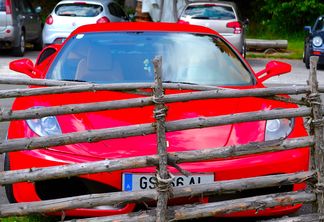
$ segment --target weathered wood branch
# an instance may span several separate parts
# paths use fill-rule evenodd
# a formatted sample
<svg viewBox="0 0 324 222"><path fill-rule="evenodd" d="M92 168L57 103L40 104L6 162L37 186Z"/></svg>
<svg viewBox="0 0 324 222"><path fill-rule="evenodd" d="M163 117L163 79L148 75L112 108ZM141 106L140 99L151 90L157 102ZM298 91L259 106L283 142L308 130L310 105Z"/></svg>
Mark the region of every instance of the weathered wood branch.
<svg viewBox="0 0 324 222"><path fill-rule="evenodd" d="M0 98L6 98L21 97L41 95L59 94L70 93L88 92L105 91L132 91L145 88L153 88L155 84L149 83L136 83L128 84L130 83L108 84L92 84L88 84L78 85L68 85L56 86L37 88L13 89L5 90L0 90ZM214 90L218 89L218 87L210 86L201 86L172 83L164 83L163 85L165 89L191 90L197 90L201 91ZM218 90L226 90L220 88Z"/></svg>
<svg viewBox="0 0 324 222"><path fill-rule="evenodd" d="M90 83L84 82L71 81L53 80L43 79L25 78L6 78L0 77L0 84L4 84L21 85L30 85L49 86L58 86L77 85L81 85L88 84Z"/></svg>
<svg viewBox="0 0 324 222"><path fill-rule="evenodd" d="M82 92L111 91L126 91L135 90L143 88L153 88L155 84L149 83L136 83L128 84L130 83L114 84L92 84L88 84L78 85L68 85L56 86L37 88L15 89L5 90L0 90L0 98L8 98L30 96L43 95L54 94L75 93ZM239 90L222 88L207 86L199 86L182 84L172 83L163 83L163 87L166 89L193 90L206 91L214 91L211 93L204 93L198 94L194 92L187 95L197 94L198 98L197 99L202 99L206 94L207 98L213 98L209 96L211 95L215 98L228 98L248 96L258 96L260 97L271 96L279 94L288 94L292 95L308 93L310 92L310 88L307 86L293 86L289 88L283 87L275 87L259 89L255 89ZM190 97L185 99L187 101L191 99L196 99ZM184 92L180 97L186 95Z"/></svg>
<svg viewBox="0 0 324 222"><path fill-rule="evenodd" d="M153 98L151 97L142 98L128 99L115 101L80 104L56 106L39 108L36 108L32 110L22 110L18 111L6 110L1 110L0 115L0 121L8 121L24 119L30 119L41 118L47 116L52 116L96 111L111 110L146 106L153 105ZM176 94L167 95L160 101L165 103L182 102L186 102L195 100L225 98L237 98L249 96L266 97L286 92L292 94L309 93L310 91L309 87L292 87L289 89L283 87L279 88L252 89L244 90L219 89L207 91ZM86 85L84 86L77 86L83 89L95 89L96 85L92 85L90 86ZM105 89L109 87L113 88L112 85L107 85L106 87L102 86L98 86L97 89ZM34 90L43 90L44 93L44 89L31 89ZM69 90L72 88L66 88Z"/></svg>
<svg viewBox="0 0 324 222"><path fill-rule="evenodd" d="M119 170L142 168L150 166L157 166L159 157L156 155L149 155L151 156L134 157L122 159L105 160L94 162L90 162L42 168L35 168L11 171L0 172L0 185L26 181L35 181L60 178L84 174L106 172L111 172ZM312 137L301 138L263 142L259 142L243 145L207 149L183 152L168 153L168 161L178 164L186 162L196 162L204 160L213 160L219 158L224 158L241 156L245 155L269 152L293 149L299 147L307 147L315 144Z"/></svg>
<svg viewBox="0 0 324 222"><path fill-rule="evenodd" d="M23 150L27 150L39 148L43 148L64 145L85 142L96 142L101 140L117 138L123 138L131 136L140 136L155 133L155 127L151 124L138 124L140 125L135 125L87 131L68 133L62 135L45 137L38 137L26 139L13 139L0 142L0 153ZM213 117L202 117L166 122L166 131L171 132L180 130L193 129L238 123L271 119L285 118L289 118L301 116L302 117L309 116L311 112L311 108L296 108L276 110L262 111L225 115Z"/></svg>
<svg viewBox="0 0 324 222"><path fill-rule="evenodd" d="M0 78L0 84L24 85L49 86L58 86L70 88L67 86L74 86L78 85L98 88L101 89L107 87L106 91L107 90L118 90L116 91L125 90L132 90L142 88L154 88L154 83L125 83L103 84L94 84L89 82L69 81L56 80L46 79L42 79L20 78ZM163 83L164 88L176 89L197 90L215 90L216 86L200 85L194 85L178 83Z"/></svg>
<svg viewBox="0 0 324 222"><path fill-rule="evenodd" d="M71 209L80 208L91 208L97 206L132 203L140 203L142 202L156 200L158 195L157 190L147 190L143 191L123 192L118 192L102 194L83 195L82 196L58 199L34 202L29 203L5 204L0 205L0 217L17 216L21 216L36 213L46 213ZM222 181L209 184L204 184L185 187L179 187L173 188L173 198L198 196L217 195L252 189L288 185L303 182L314 179L316 172L301 172L301 173L277 175L242 179L236 180Z"/></svg>
<svg viewBox="0 0 324 222"><path fill-rule="evenodd" d="M168 201L169 197L170 188L172 180L169 173L167 168L168 164L168 158L166 136L166 122L167 108L161 100L164 96L164 90L162 84L162 57L157 57L153 59L155 79L154 98L155 105L154 110L154 116L156 120L156 127L157 147L157 151L159 158L159 163L157 167L157 184L158 198L156 210L157 218L157 222L166 222L167 208Z"/></svg>
<svg viewBox="0 0 324 222"><path fill-rule="evenodd" d="M269 96L271 97L267 97L270 99L283 102L297 104L297 105L306 106L309 104L302 99L297 99L289 97L279 96Z"/></svg>
<svg viewBox="0 0 324 222"><path fill-rule="evenodd" d="M7 121L27 119L36 119L41 118L47 116L53 116L69 114L75 114L79 113L99 111L120 109L127 108L148 106L153 104L152 98L150 97L148 98L138 98L134 99L120 100L105 102L100 102L81 104L70 105L56 106L36 108L27 110L11 111L13 110L1 110L0 115L0 121Z"/></svg>
<svg viewBox="0 0 324 222"><path fill-rule="evenodd" d="M244 211L249 210L254 210L258 211L263 209L272 207L277 206L287 206L302 203L312 202L316 200L316 195L311 193L301 192L288 192L290 193L273 194L254 197L246 198L203 204L193 205L175 206L169 207L168 214L168 221L186 220L191 219L208 217L215 216L220 216L231 213ZM156 215L154 210L149 210L151 211L146 211L133 213L122 215L106 217L102 217L82 219L74 220L76 222L110 222L117 221L122 222L139 221L152 222L156 220Z"/></svg>
<svg viewBox="0 0 324 222"><path fill-rule="evenodd" d="M312 158L314 162L313 166L315 166L318 173L318 183L316 184L317 194L317 208L319 214L324 214L324 122L322 108L322 103L318 89L318 84L316 72L317 62L318 64L319 57L311 56L310 61L310 72L309 79L308 83L311 88L311 92L308 96L309 101L312 107L312 117L313 119L311 123L311 133L314 133L315 142L314 147L313 158ZM319 221L324 222L324 219Z"/></svg>
<svg viewBox="0 0 324 222"><path fill-rule="evenodd" d="M270 48L273 49L287 49L288 45L288 41L286 40L273 40L255 39L246 39L246 41L247 49L251 50L252 49L261 50L265 50Z"/></svg>

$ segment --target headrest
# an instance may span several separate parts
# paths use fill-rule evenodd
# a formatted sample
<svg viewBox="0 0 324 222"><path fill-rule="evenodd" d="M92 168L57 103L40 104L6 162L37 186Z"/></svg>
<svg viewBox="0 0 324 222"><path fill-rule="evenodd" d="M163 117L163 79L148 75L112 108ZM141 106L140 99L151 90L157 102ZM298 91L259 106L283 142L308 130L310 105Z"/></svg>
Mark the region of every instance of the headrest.
<svg viewBox="0 0 324 222"><path fill-rule="evenodd" d="M93 71L98 71L111 70L112 68L113 63L112 61L113 59L110 50L102 46L98 45L94 45L89 47L87 61L87 69Z"/></svg>

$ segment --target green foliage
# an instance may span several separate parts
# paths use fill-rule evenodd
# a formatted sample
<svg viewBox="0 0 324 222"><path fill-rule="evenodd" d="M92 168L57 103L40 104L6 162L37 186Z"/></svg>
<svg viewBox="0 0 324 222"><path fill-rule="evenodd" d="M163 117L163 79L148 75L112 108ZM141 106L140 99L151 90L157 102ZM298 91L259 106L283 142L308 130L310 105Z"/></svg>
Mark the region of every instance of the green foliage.
<svg viewBox="0 0 324 222"><path fill-rule="evenodd" d="M25 217L17 217L1 218L0 222L50 222L59 221L59 219L54 217L38 216L27 216Z"/></svg>
<svg viewBox="0 0 324 222"><path fill-rule="evenodd" d="M33 0L31 1L34 7L39 6L43 7L42 8L42 10L40 14L43 21L44 22L46 18L52 11L54 7L59 1L57 0Z"/></svg>
<svg viewBox="0 0 324 222"><path fill-rule="evenodd" d="M303 26L308 25L312 25L317 17L324 12L324 3L320 0L256 0L251 3L251 7L256 9L258 8L261 10L255 10L255 14L253 16L262 28L271 33L277 34L280 33L294 33L303 31Z"/></svg>

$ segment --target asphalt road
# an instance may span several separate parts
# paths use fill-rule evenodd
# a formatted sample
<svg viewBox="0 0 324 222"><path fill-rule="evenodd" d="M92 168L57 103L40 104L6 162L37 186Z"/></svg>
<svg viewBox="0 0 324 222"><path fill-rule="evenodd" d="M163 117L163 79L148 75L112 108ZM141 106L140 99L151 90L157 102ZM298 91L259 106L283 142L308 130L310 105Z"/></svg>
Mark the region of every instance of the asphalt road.
<svg viewBox="0 0 324 222"><path fill-rule="evenodd" d="M288 87L292 85L305 85L308 78L309 70L306 69L302 61L296 60L279 60L285 62L286 62L292 65L292 72L288 74L284 75L278 76L273 77L265 82L265 85L270 86L286 86ZM9 70L8 65L10 61L20 58L10 57L6 52L0 51L0 77L11 77L26 78L26 76ZM257 72L263 69L269 60L265 59L249 59L248 61L254 70ZM0 109L10 109L13 99L0 99ZM8 123L0 123L0 141L4 139L7 131ZM29 58L34 62L39 52L27 51L25 57ZM324 68L318 70L318 78L319 84L324 84ZM21 88L25 88L23 86L0 85L0 90L8 89ZM0 204L7 203L7 201L2 188L0 190ZM309 207L303 210L305 211L309 211ZM0 163L2 162L2 158L0 156ZM2 171L2 163L0 169Z"/></svg>

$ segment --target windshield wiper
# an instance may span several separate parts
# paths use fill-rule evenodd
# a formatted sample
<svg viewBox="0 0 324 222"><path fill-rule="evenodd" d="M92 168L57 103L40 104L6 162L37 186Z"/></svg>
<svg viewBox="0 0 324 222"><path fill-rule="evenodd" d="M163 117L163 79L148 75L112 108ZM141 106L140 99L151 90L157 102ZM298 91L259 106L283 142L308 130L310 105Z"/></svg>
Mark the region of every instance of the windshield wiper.
<svg viewBox="0 0 324 222"><path fill-rule="evenodd" d="M195 19L208 19L206 20L210 19L210 17L204 16L193 16L190 18Z"/></svg>
<svg viewBox="0 0 324 222"><path fill-rule="evenodd" d="M65 16L76 17L78 15L74 14L70 14L66 13L68 14L60 13L59 16Z"/></svg>

